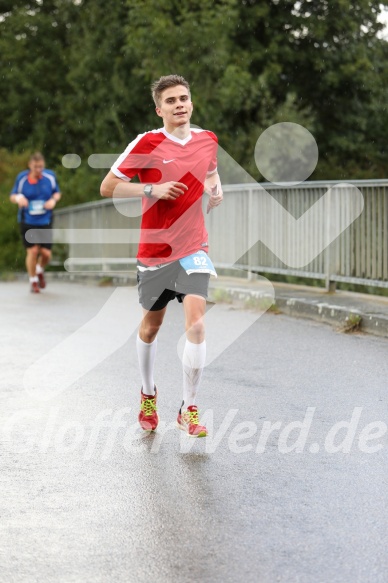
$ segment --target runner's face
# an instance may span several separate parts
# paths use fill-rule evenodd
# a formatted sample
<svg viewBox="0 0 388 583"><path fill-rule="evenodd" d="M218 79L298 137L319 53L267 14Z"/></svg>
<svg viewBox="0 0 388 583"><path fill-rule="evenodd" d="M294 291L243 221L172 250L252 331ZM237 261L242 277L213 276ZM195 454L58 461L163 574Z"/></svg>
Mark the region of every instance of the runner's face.
<svg viewBox="0 0 388 583"><path fill-rule="evenodd" d="M156 108L156 114L163 118L165 126L177 127L188 123L192 115L193 107L189 93L186 87L180 85L163 90L161 96L161 106Z"/></svg>
<svg viewBox="0 0 388 583"><path fill-rule="evenodd" d="M29 168L33 177L37 178L41 175L45 167L44 161L42 160L31 160L29 163Z"/></svg>

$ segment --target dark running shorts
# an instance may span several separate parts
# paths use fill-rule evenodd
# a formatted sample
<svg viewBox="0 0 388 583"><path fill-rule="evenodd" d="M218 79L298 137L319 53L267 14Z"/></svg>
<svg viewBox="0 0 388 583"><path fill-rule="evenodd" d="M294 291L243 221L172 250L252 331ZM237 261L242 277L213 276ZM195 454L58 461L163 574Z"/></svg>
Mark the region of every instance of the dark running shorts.
<svg viewBox="0 0 388 583"><path fill-rule="evenodd" d="M198 295L207 298L209 281L210 275L206 273L193 273L188 275L179 262L175 261L169 265L153 271L146 271L142 272L138 270L137 275L139 297L139 301L144 309L154 311L160 310L166 307L169 301L177 298L179 302L183 301L185 295L192 294Z"/></svg>
<svg viewBox="0 0 388 583"><path fill-rule="evenodd" d="M25 236L27 231L31 229L48 230L52 229L52 224L41 226L34 225L30 225L25 223L20 223L20 231L22 238L23 244L26 249L38 245L43 248L51 250L52 244L52 237L51 233L47 232L42 235L34 234L36 235L32 238L37 241L30 242L26 240ZM31 240L31 233L30 238Z"/></svg>

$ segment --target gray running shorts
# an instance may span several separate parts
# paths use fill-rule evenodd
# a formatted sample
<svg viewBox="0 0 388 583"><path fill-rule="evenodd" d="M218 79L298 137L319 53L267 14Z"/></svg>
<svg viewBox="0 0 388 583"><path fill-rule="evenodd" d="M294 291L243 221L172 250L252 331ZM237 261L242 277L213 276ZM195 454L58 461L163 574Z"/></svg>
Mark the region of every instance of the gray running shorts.
<svg viewBox="0 0 388 583"><path fill-rule="evenodd" d="M206 273L193 273L189 275L185 271L178 260L164 267L150 271L138 271L137 274L139 301L144 309L154 311L160 310L166 307L169 301L177 298L181 303L186 295L193 294L207 298L210 274Z"/></svg>

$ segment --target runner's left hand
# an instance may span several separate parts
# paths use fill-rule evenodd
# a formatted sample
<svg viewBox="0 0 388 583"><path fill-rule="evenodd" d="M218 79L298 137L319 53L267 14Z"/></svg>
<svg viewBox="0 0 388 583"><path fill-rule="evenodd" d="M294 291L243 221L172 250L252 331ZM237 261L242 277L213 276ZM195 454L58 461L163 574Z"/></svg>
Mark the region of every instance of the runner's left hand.
<svg viewBox="0 0 388 583"><path fill-rule="evenodd" d="M208 208L209 210L217 206L221 203L223 199L223 195L222 190L218 186L218 191L216 195L211 194L209 195ZM208 191L207 194L209 194Z"/></svg>
<svg viewBox="0 0 388 583"><path fill-rule="evenodd" d="M56 202L55 199L51 198L44 204L44 208L47 210L51 210L56 206Z"/></svg>

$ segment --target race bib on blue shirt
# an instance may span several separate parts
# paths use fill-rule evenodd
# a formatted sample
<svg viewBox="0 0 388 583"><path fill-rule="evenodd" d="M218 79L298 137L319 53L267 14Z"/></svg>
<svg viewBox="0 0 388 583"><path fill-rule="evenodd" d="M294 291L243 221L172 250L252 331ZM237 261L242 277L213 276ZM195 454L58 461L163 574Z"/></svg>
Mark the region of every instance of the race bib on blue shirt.
<svg viewBox="0 0 388 583"><path fill-rule="evenodd" d="M196 273L208 273L217 277L216 271L209 257L205 251L201 250L197 252L190 255L179 260L181 265L185 270L187 274Z"/></svg>
<svg viewBox="0 0 388 583"><path fill-rule="evenodd" d="M30 215L40 215L46 213L47 211L44 207L45 202L47 201L43 200L33 200L29 202L29 204L28 211Z"/></svg>

